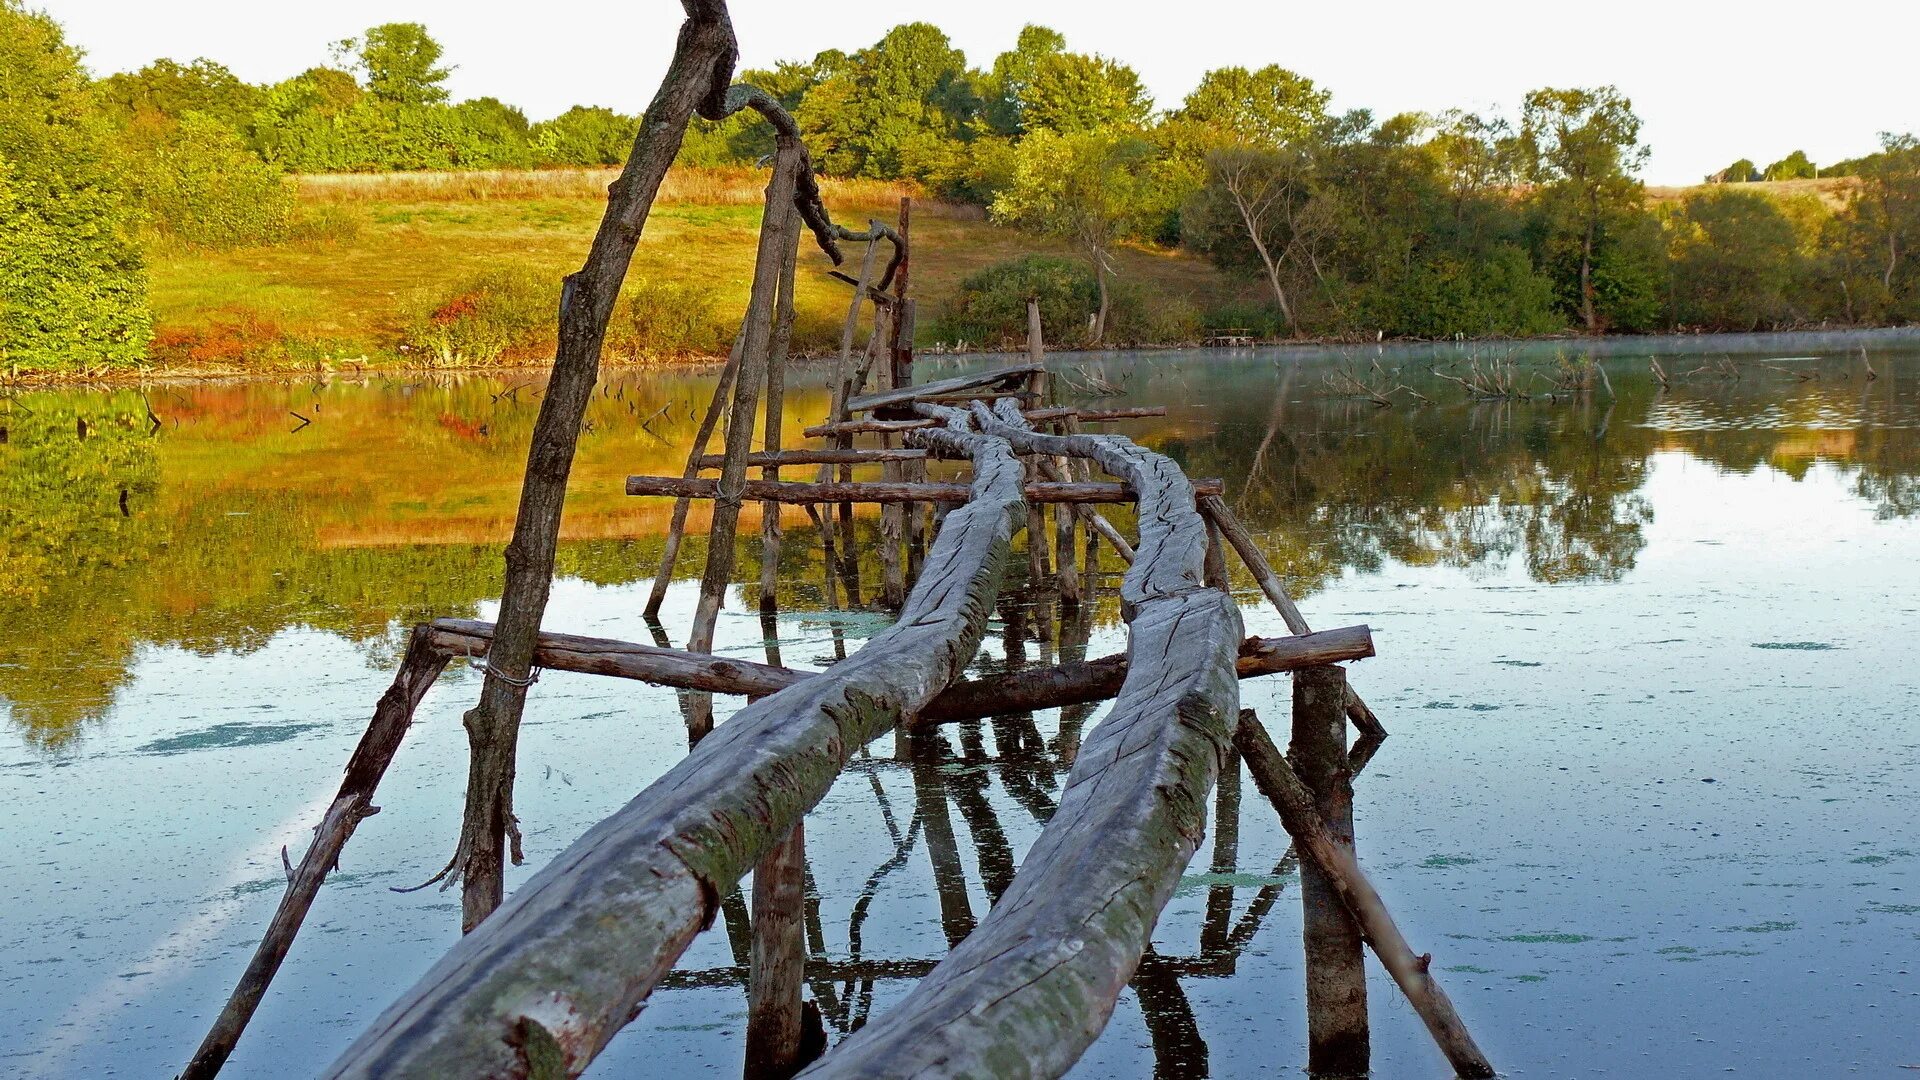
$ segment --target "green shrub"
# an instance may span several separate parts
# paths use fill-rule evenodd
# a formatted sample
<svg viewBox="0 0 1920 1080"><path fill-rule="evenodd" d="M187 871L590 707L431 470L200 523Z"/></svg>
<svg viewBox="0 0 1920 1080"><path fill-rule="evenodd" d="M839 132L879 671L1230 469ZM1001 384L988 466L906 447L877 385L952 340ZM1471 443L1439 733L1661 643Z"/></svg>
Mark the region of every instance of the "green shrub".
<svg viewBox="0 0 1920 1080"><path fill-rule="evenodd" d="M1363 324L1395 336L1427 338L1527 336L1550 333L1566 327L1556 309L1553 281L1534 270L1525 250L1502 244L1477 260L1444 256L1416 263L1405 272L1377 282L1363 292L1361 300Z"/></svg>
<svg viewBox="0 0 1920 1080"><path fill-rule="evenodd" d="M107 131L78 58L50 18L24 10L16 0L0 0L0 364L46 370L138 362L145 357L151 330L144 263L135 234L139 213L126 195Z"/></svg>
<svg viewBox="0 0 1920 1080"><path fill-rule="evenodd" d="M1258 338L1277 338L1288 332L1283 315L1274 303L1266 301L1234 300L1208 307L1201 312L1202 329L1246 329Z"/></svg>
<svg viewBox="0 0 1920 1080"><path fill-rule="evenodd" d="M1204 335L1203 316L1198 306L1183 297L1154 295L1136 282L1123 278L1112 283L1108 331L1108 340L1115 344L1138 345L1171 345L1197 342Z"/></svg>
<svg viewBox="0 0 1920 1080"><path fill-rule="evenodd" d="M555 341L560 282L548 275L525 269L504 269L487 273L439 301L417 305L406 322L404 350L422 352L429 363L444 366L487 365L507 360L531 358L539 352L551 350Z"/></svg>
<svg viewBox="0 0 1920 1080"><path fill-rule="evenodd" d="M294 195L279 167L260 160L230 128L208 115L190 111L151 149L135 155L136 187L146 209L149 224L160 236L188 247L215 250L276 243L288 235Z"/></svg>
<svg viewBox="0 0 1920 1080"><path fill-rule="evenodd" d="M964 279L938 322L938 336L945 340L993 348L1014 348L1025 341L1027 332L1027 300L1038 298L1044 336L1049 344L1068 345L1085 341L1089 317L1097 305L1097 286L1091 270L1081 262L1046 256L1029 255L988 267Z"/></svg>
<svg viewBox="0 0 1920 1080"><path fill-rule="evenodd" d="M632 358L651 357L656 358L723 353L728 347L728 329L717 317L713 291L692 282L657 280L629 280L607 343Z"/></svg>

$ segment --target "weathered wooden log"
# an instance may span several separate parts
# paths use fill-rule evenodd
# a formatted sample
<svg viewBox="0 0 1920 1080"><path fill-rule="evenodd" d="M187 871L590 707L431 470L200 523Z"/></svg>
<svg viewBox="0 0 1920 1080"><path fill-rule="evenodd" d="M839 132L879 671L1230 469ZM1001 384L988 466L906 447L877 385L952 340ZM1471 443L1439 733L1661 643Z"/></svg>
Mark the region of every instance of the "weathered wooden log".
<svg viewBox="0 0 1920 1080"><path fill-rule="evenodd" d="M793 203L804 148L797 138L781 135L776 141L775 159L767 189L752 284L742 324L742 356L731 403L720 476L711 483L716 494L712 508L706 558L687 648L693 652L711 652L720 606L731 581L735 556L735 539L741 508L761 389L774 342L777 304L788 256L796 243L800 223ZM699 741L712 727L711 698L700 693L687 697L687 722L690 741ZM780 485L760 482L772 490Z"/></svg>
<svg viewBox="0 0 1920 1080"><path fill-rule="evenodd" d="M799 1070L802 1035L802 987L804 982L806 949L803 932L805 893L804 823L797 823L789 835L754 867L750 969L744 1077L748 1080L786 1080Z"/></svg>
<svg viewBox="0 0 1920 1080"><path fill-rule="evenodd" d="M1298 634L1311 632L1309 625L1286 591L1284 584L1244 525L1220 496L1201 496L1199 507L1201 512L1235 551L1292 632ZM1350 770L1357 773L1388 735L1379 718L1348 684L1345 707L1347 715L1364 737L1355 746L1349 761Z"/></svg>
<svg viewBox="0 0 1920 1080"><path fill-rule="evenodd" d="M521 1047L533 1042L554 1051L567 1075L578 1074L637 1009L714 912L720 894L768 852L827 791L853 751L918 710L954 680L978 648L1023 510L1018 466L1003 442L963 431L938 431L919 437L974 458L973 498L951 515L898 622L834 668L749 705L699 743L685 759L543 869L381 1015L327 1072L332 1077L526 1077L530 1066Z"/></svg>
<svg viewBox="0 0 1920 1080"><path fill-rule="evenodd" d="M757 451L749 454L747 460L748 466L855 465L878 464L888 461L926 460L929 456L925 450L915 448L867 449L840 449L786 450L773 453ZM702 469L716 469L723 463L723 455L706 454L699 459L698 466Z"/></svg>
<svg viewBox="0 0 1920 1080"><path fill-rule="evenodd" d="M766 696L796 684L816 674L749 661L606 639L542 632L534 659L541 668L626 678L670 687L749 696ZM1128 662L1124 653L1089 661L1068 661L1052 667L1022 669L954 683L911 717L906 724L919 727L1098 702L1113 698L1124 684ZM1241 680L1374 656L1370 630L1364 625L1281 638L1248 638L1239 645L1235 671ZM430 625L434 646L454 656L484 657L493 632L491 623L445 618Z"/></svg>
<svg viewBox="0 0 1920 1080"><path fill-rule="evenodd" d="M772 485L765 481L742 480L737 499L795 504L839 502L890 503L923 502L965 503L969 488L965 483L864 481L819 483L787 481ZM1072 483L1040 482L1025 485L1027 501L1038 503L1113 503L1134 501L1135 497L1127 485L1116 483ZM689 479L677 477L629 476L626 482L627 495L718 499L721 481L708 478ZM1192 490L1201 495L1223 491L1224 483L1217 479L1192 480Z"/></svg>
<svg viewBox="0 0 1920 1080"><path fill-rule="evenodd" d="M1104 1027L1117 997L1136 969L1155 922L1204 831L1206 797L1223 757L1239 701L1233 663L1241 627L1233 599L1200 583L1206 536L1185 477L1171 461L1129 444L1102 446L1103 463L1141 492L1141 553L1122 588L1129 624L1129 671L1114 708L1083 745L1052 818L1034 842L1007 892L968 938L899 1004L848 1038L803 1074L820 1078L886 1076L1058 1076L1066 1071ZM975 407L977 422L990 426L983 407Z"/></svg>
<svg viewBox="0 0 1920 1080"><path fill-rule="evenodd" d="M1023 379L1037 368L1029 362L921 384L896 385L884 390L851 398L845 403L849 413L863 412L894 405L911 405L931 397L950 395L977 388L993 387Z"/></svg>
<svg viewBox="0 0 1920 1080"><path fill-rule="evenodd" d="M1497 1075L1471 1037L1446 994L1431 975L1431 954L1415 956L1382 900L1348 849L1339 843L1317 811L1314 797L1288 764L1251 710L1242 711L1233 739L1260 791L1274 806L1305 860L1316 865L1363 928L1365 939L1427 1027L1459 1077L1488 1078Z"/></svg>
<svg viewBox="0 0 1920 1080"><path fill-rule="evenodd" d="M1031 421L1038 422L1073 417L1089 423L1110 422L1135 418L1165 416L1167 409L1163 406L1104 409L1092 409L1073 406L1051 406L1024 410L1023 415ZM848 420L807 427L802 433L807 437L816 437L910 431L940 426L940 422L923 418L907 420Z"/></svg>
<svg viewBox="0 0 1920 1080"><path fill-rule="evenodd" d="M336 867L343 847L361 820L379 811L370 801L412 722L413 712L450 660L448 654L435 646L426 627L416 627L393 683L377 704L372 719L349 761L345 775L243 975L206 1037L180 1075L180 1080L206 1080L216 1075L224 1065L284 960L327 874Z"/></svg>
<svg viewBox="0 0 1920 1080"><path fill-rule="evenodd" d="M1341 902L1337 889L1311 858L1301 865L1302 936L1304 953L1308 1041L1307 1072L1312 1076L1365 1077L1370 1071L1371 1048L1362 929ZM1345 676L1341 668L1331 665L1296 672L1293 679L1291 761L1300 782L1306 787L1331 838L1350 862L1355 857L1350 777L1346 773Z"/></svg>
<svg viewBox="0 0 1920 1080"><path fill-rule="evenodd" d="M512 804L517 742L535 640L550 592L567 484L584 413L596 382L605 333L634 250L641 238L655 194L682 142L687 124L696 109L711 120L721 118L727 110L727 84L738 51L724 0L682 0L687 15L666 73L648 108L622 172L610 187L606 210L582 268L566 278L561 292L556 357L531 437L513 534L505 552L499 642L477 705L464 717L470 745L469 777L460 839L450 868L463 882L463 925L471 927L496 907L501 894L509 833L517 839Z"/></svg>
<svg viewBox="0 0 1920 1080"><path fill-rule="evenodd" d="M795 318L794 293L797 261L798 229L793 228L781 251L779 290L767 363L764 419L763 452L773 456L762 463L762 481L778 484L783 431L785 371ZM780 507L769 501L761 506L762 554L759 587L759 607L763 617L771 617L777 610L776 594L781 546ZM747 453L747 465L752 466L752 453Z"/></svg>

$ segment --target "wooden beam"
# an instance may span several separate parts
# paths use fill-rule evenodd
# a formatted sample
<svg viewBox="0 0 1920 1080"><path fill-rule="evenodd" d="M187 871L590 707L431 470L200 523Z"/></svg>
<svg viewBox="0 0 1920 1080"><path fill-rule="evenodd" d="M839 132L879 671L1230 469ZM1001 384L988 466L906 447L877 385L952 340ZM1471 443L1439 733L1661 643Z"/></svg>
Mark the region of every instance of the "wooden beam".
<svg viewBox="0 0 1920 1080"><path fill-rule="evenodd" d="M900 386L852 398L845 403L849 413L868 411L890 405L906 405L932 397L958 393L970 389L994 386L1014 380L1022 379L1036 369L1034 364L1021 364L915 385Z"/></svg>
<svg viewBox="0 0 1920 1080"><path fill-rule="evenodd" d="M929 456L926 450L914 448L892 448L888 449L813 449L787 450L771 453L762 451L750 453L747 457L748 466L852 465L875 464L890 461L923 460ZM697 459L699 469L719 469L724 462L724 455L704 454Z"/></svg>
<svg viewBox="0 0 1920 1080"><path fill-rule="evenodd" d="M678 688L755 697L774 694L816 674L750 661L600 638L541 632L534 662L544 669L611 676ZM1123 686L1129 665L1126 653L1097 659L991 675L954 683L913 715L907 725L921 727L1111 700ZM1375 655L1369 628L1361 625L1290 637L1245 639L1238 648L1236 673L1241 680ZM429 625L433 647L453 657L484 658L493 633L492 623L444 618Z"/></svg>
<svg viewBox="0 0 1920 1080"><path fill-rule="evenodd" d="M1023 416L1034 422L1071 418L1090 423L1108 422L1126 419L1165 416L1167 411L1164 406L1137 407L1109 409L1090 409L1068 406L1053 406L1023 410ZM822 438L842 435L901 432L940 426L940 421L922 418L911 420L858 420L817 425L803 429L803 435L810 438Z"/></svg>
<svg viewBox="0 0 1920 1080"><path fill-rule="evenodd" d="M741 500L798 504L839 502L892 503L917 502L964 503L969 499L969 486L963 483L858 481L852 482L782 482L777 484L749 479L741 484ZM1058 483L1038 482L1025 485L1026 500L1036 503L1114 503L1134 501L1135 497L1126 484L1093 482ZM627 495L716 499L720 493L719 481L712 479L690 479L679 477L629 476L625 488ZM1225 490L1222 480L1193 480L1191 489L1200 497ZM936 429L926 429L915 434L932 434Z"/></svg>

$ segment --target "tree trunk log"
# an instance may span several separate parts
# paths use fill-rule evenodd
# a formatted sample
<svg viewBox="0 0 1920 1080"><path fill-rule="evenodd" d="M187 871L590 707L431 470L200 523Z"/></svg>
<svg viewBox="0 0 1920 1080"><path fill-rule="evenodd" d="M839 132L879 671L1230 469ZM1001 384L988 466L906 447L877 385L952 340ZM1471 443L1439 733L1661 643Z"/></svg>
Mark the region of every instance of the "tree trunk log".
<svg viewBox="0 0 1920 1080"><path fill-rule="evenodd" d="M687 124L696 109L715 116L724 111L726 87L738 52L724 0L682 0L686 12L671 63L643 121L620 177L610 187L607 208L582 268L565 280L561 297L556 358L534 427L513 535L505 553L506 578L501 601L498 638L478 704L463 718L470 742L470 767L460 843L454 858L454 872L463 879L463 926L470 930L496 908L502 895L506 839L513 826L512 798L518 737L536 637L550 591L566 489L583 416L596 382L605 331L658 187L681 145Z"/></svg>
<svg viewBox="0 0 1920 1080"><path fill-rule="evenodd" d="M791 833L755 866L752 893L751 949L744 1080L786 1080L799 1071L802 1034L802 995L806 954L803 930L805 895L804 824L796 824Z"/></svg>

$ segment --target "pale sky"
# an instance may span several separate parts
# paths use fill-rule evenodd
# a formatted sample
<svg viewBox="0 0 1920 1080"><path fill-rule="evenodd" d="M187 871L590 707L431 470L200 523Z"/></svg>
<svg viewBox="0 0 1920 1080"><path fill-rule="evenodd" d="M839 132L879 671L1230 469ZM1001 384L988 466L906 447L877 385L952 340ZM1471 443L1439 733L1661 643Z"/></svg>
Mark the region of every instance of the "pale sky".
<svg viewBox="0 0 1920 1080"><path fill-rule="evenodd" d="M1920 131L1920 86L1915 83L1920 0L1829 0L1820 4L1771 0L1616 0L1584 4L1531 0L1379 0L1373 3L1288 4L1247 0L1189 0L1161 5L1070 0L898 1L880 6L827 0L734 0L731 7L746 67L871 44L893 23L925 19L943 28L974 66L986 67L1028 21L1064 32L1070 49L1104 53L1136 67L1161 107L1174 107L1209 67L1280 63L1333 90L1335 108L1370 107L1378 114L1457 107L1513 114L1526 89L1615 83L1631 97L1653 155L1643 175L1650 183L1691 183L1744 155L1763 166L1797 148L1823 163L1872 151L1881 130ZM137 68L157 57L215 59L250 81L276 81L328 60L327 43L386 21L422 21L447 48L454 97L497 96L542 119L578 102L640 112L669 57L682 9L675 0L552 0L516 4L447 0L334 0L318 4L264 4L257 0L27 0L59 18L98 74Z"/></svg>

